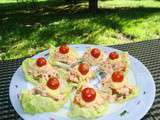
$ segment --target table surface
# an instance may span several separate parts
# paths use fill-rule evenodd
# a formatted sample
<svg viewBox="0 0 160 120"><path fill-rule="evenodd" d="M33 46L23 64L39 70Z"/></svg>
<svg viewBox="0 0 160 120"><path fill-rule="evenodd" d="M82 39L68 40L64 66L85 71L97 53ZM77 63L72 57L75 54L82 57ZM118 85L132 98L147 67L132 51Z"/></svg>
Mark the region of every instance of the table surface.
<svg viewBox="0 0 160 120"><path fill-rule="evenodd" d="M156 97L153 105L149 112L141 119L144 120L160 120L160 40L150 40L152 41L147 41L135 43L131 43L122 45L110 46L112 47L121 50L128 51L130 55L131 55L137 58L138 59L148 68L152 75L154 79L156 86ZM0 120L21 120L20 116L16 113L10 102L9 95L9 87L12 76L16 70L21 64L24 59L25 58L20 58L22 59L4 61L0 61Z"/></svg>

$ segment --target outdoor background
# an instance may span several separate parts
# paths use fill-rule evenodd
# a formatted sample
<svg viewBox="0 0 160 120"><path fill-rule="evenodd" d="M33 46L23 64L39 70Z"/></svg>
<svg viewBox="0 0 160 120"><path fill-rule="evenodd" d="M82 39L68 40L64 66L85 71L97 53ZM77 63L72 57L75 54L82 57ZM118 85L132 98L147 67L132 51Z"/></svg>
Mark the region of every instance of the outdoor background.
<svg viewBox="0 0 160 120"><path fill-rule="evenodd" d="M99 0L98 2L99 10L95 13L91 13L88 9L88 0L79 1L76 4L72 3L67 3L63 0L35 0L39 2L33 4L30 2L28 2L32 0L23 0L24 1L29 1L25 3L21 3L21 0L17 5L17 0L0 0L0 60L5 60L18 58L32 55L49 48L50 44L57 46L63 43L74 44L96 44L111 45L142 41L147 40L156 39L160 38L160 0Z"/></svg>

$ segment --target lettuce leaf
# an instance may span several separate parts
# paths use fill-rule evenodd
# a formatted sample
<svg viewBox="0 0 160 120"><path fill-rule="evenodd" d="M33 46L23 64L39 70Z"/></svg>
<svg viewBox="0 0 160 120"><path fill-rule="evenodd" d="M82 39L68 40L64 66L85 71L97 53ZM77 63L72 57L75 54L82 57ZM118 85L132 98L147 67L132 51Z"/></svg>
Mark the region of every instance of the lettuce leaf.
<svg viewBox="0 0 160 120"><path fill-rule="evenodd" d="M39 84L44 82L44 80L42 79L38 79L38 80L34 78L33 77L32 75L28 74L27 70L29 66L28 64L32 62L35 62L37 60L30 58L25 59L22 63L22 69L24 73L25 79L35 85L39 85Z"/></svg>
<svg viewBox="0 0 160 120"><path fill-rule="evenodd" d="M127 96L126 97L126 98L118 101L116 102L120 104L130 100L134 98L139 95L139 91L140 92L138 88L135 88L131 94Z"/></svg>
<svg viewBox="0 0 160 120"><path fill-rule="evenodd" d="M71 91L72 87L70 87L66 81L67 80L64 80L65 77L64 72L63 70L59 70L60 80L60 91L64 93L64 98L66 99L59 101L55 101L49 97L45 97L38 94L36 95L29 94L31 93L27 90L22 90L21 92L20 99L22 106L23 110L28 113L33 114L44 112L52 112L57 111L65 104L67 100L70 96ZM59 92L58 91L54 91L48 88L48 89L45 90L51 95L55 96L59 94ZM34 80L31 82L37 82L33 79L29 79L30 80Z"/></svg>
<svg viewBox="0 0 160 120"><path fill-rule="evenodd" d="M32 62L36 62L36 60L31 58L29 58L25 59L22 63L22 69L24 73L25 79L31 83L35 85L38 85L42 83L46 83L46 80L44 80L40 78L35 78L30 74L26 71L30 68L27 68L30 66L28 64ZM57 68L58 73L58 77L59 75L60 79L65 80L67 79L67 71L63 69L59 68Z"/></svg>
<svg viewBox="0 0 160 120"><path fill-rule="evenodd" d="M127 63L127 68L125 74L128 74L128 70L130 66L130 63L129 56L128 52L118 52L121 57L122 57L121 61L123 61ZM113 60L108 61L112 64L116 64L119 60L120 59L116 59L114 60Z"/></svg>
<svg viewBox="0 0 160 120"><path fill-rule="evenodd" d="M93 119L101 116L105 114L108 108L108 104L106 101L106 104L101 106L95 110L90 108L85 107L81 107L78 105L72 103L71 108L71 112L67 115L72 118L77 117L88 119Z"/></svg>
<svg viewBox="0 0 160 120"><path fill-rule="evenodd" d="M66 69L70 67L70 65L60 62L55 59L53 59L56 51L57 51L57 48L55 47L51 47L49 50L49 54L48 61L51 65L55 66L59 66ZM77 60L79 59L79 56L75 49L71 48L70 48L72 52L73 56L74 56L78 59Z"/></svg>
<svg viewBox="0 0 160 120"><path fill-rule="evenodd" d="M30 92L26 90L22 90L20 97L20 102L21 100L22 107L24 111L24 112L32 114L40 113L45 112L53 112L57 111L66 103L67 99L67 98L61 101L55 101L52 99L48 97L44 97L38 94L37 95L33 95L29 93Z"/></svg>

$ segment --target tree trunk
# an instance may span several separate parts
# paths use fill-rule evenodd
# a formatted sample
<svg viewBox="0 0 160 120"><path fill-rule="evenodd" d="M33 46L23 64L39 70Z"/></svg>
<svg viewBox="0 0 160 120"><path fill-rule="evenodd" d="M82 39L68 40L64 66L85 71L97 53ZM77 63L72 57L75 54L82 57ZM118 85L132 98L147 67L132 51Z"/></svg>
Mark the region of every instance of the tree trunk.
<svg viewBox="0 0 160 120"><path fill-rule="evenodd" d="M89 0L89 10L92 12L96 12L98 9L98 0Z"/></svg>

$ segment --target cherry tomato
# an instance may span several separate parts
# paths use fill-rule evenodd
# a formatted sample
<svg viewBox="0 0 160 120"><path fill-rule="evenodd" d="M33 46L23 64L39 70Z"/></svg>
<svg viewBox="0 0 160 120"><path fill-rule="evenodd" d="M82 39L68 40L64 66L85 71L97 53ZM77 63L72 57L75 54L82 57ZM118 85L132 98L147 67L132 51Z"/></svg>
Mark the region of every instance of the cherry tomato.
<svg viewBox="0 0 160 120"><path fill-rule="evenodd" d="M115 82L122 82L124 78L123 73L122 71L115 71L114 73L113 71L112 77L112 81Z"/></svg>
<svg viewBox="0 0 160 120"><path fill-rule="evenodd" d="M47 83L47 85L50 89L54 90L58 88L59 86L59 82L57 78L50 78Z"/></svg>
<svg viewBox="0 0 160 120"><path fill-rule="evenodd" d="M59 52L63 54L65 54L69 52L69 47L66 45L61 45L59 48Z"/></svg>
<svg viewBox="0 0 160 120"><path fill-rule="evenodd" d="M36 62L37 66L41 67L47 64L47 62L45 58L41 57L37 59Z"/></svg>
<svg viewBox="0 0 160 120"><path fill-rule="evenodd" d="M86 75L89 71L89 65L85 63L81 63L78 68L79 72L83 75Z"/></svg>
<svg viewBox="0 0 160 120"><path fill-rule="evenodd" d="M91 50L91 54L94 58L98 58L99 57L101 53L99 49L98 48L94 48Z"/></svg>
<svg viewBox="0 0 160 120"><path fill-rule="evenodd" d="M92 88L86 88L82 90L82 94L81 95L83 99L85 102L89 102L93 101L96 97L96 91Z"/></svg>
<svg viewBox="0 0 160 120"><path fill-rule="evenodd" d="M112 52L109 54L109 58L113 60L116 59L120 58L119 57L119 54L116 52Z"/></svg>

